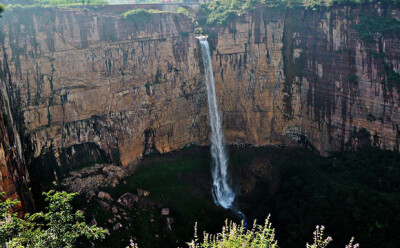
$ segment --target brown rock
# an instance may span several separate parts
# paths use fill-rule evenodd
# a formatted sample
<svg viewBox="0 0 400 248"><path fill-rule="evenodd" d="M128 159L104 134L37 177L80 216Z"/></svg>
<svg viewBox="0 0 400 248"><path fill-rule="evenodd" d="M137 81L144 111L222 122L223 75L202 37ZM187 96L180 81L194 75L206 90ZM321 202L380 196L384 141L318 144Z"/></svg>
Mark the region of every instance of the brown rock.
<svg viewBox="0 0 400 248"><path fill-rule="evenodd" d="M114 214L118 213L118 208L115 206L113 206L112 209L112 213Z"/></svg>
<svg viewBox="0 0 400 248"><path fill-rule="evenodd" d="M168 216L169 214L169 208L163 208L161 212L162 215L164 216Z"/></svg>
<svg viewBox="0 0 400 248"><path fill-rule="evenodd" d="M138 196L130 193L126 193L120 197L117 201L120 204L126 207L131 208L133 207L135 203L139 200Z"/></svg>
<svg viewBox="0 0 400 248"><path fill-rule="evenodd" d="M110 194L102 191L100 191L97 196L98 198L109 201L110 202L114 201L113 200L113 199Z"/></svg>
<svg viewBox="0 0 400 248"><path fill-rule="evenodd" d="M150 192L145 190L139 189L137 189L138 196L141 197L148 197L150 193Z"/></svg>
<svg viewBox="0 0 400 248"><path fill-rule="evenodd" d="M97 225L98 224L95 218L93 216L93 219L89 222L89 226Z"/></svg>
<svg viewBox="0 0 400 248"><path fill-rule="evenodd" d="M98 204L99 202L100 207L106 210L110 210L111 208L110 204L107 203L101 200L97 200Z"/></svg>
<svg viewBox="0 0 400 248"><path fill-rule="evenodd" d="M121 223L116 223L118 224L114 225L112 229L115 231L116 231L123 227Z"/></svg>

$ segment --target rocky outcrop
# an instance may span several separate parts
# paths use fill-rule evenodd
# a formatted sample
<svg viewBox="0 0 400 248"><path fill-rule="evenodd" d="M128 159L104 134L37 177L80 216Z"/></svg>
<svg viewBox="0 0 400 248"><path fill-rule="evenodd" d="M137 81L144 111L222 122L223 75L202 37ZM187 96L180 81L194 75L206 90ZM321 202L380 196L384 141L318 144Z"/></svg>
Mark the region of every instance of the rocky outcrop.
<svg viewBox="0 0 400 248"><path fill-rule="evenodd" d="M206 96L198 43L194 36L191 21L183 15L168 13L153 14L150 20L143 22L122 18L120 6L95 9L16 9L1 21L2 36L1 60L2 80L10 97L12 114L17 121L19 133L24 137L24 147L30 168L40 167L47 161L64 166L72 166L83 162L91 163L101 159L126 166L142 155L151 152L165 153L191 143L202 145L208 144L208 126ZM362 40L353 26L359 22L361 12L368 12L371 6L338 6L326 11L261 9L240 17L232 24L211 30L210 40L218 99L222 112L224 129L228 143L245 143L258 145L277 144L305 145L326 155L333 151L354 149L364 144L371 144L386 149L400 150L400 120L399 85L389 85L387 66L396 75L400 71L400 36L376 36L373 43ZM378 14L387 17L400 17L399 9L375 6ZM385 54L384 60L375 54Z"/></svg>

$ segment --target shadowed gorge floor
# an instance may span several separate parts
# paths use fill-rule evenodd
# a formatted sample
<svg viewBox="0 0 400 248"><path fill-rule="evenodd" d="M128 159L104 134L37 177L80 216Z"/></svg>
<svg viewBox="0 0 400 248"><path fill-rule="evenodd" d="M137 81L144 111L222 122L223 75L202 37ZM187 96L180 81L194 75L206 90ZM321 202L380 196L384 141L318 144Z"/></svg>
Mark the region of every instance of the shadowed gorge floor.
<svg viewBox="0 0 400 248"><path fill-rule="evenodd" d="M229 164L238 192L239 206L249 218L250 224L254 219L263 220L270 212L273 225L276 229L280 247L303 247L306 242L312 241L312 233L316 225L325 225L327 234L333 237L335 241L330 247L344 247L353 235L363 247L398 247L400 243L399 218L400 167L397 162L400 158L399 153L368 148L355 152L324 158L304 149L285 147L230 147L230 159ZM148 197L137 202L131 210L126 209L126 218L113 223L106 222L116 216L111 211L107 211L95 200L84 204L89 222L94 215L99 225L105 226L111 230L111 236L95 247L123 246L128 244L131 237L135 238L140 247L173 247L182 246L193 238L194 224L198 221L198 234L204 230L218 232L226 218L239 221L232 212L216 207L209 192L211 188L210 161L209 149L205 147L193 147L162 155L150 155L142 161L133 175L114 188L103 188L102 190L110 193L114 200L127 192L136 193L139 188L150 192ZM169 216L161 216L161 206L170 210ZM113 231L116 222L122 225L121 229ZM173 218L170 231L167 218Z"/></svg>

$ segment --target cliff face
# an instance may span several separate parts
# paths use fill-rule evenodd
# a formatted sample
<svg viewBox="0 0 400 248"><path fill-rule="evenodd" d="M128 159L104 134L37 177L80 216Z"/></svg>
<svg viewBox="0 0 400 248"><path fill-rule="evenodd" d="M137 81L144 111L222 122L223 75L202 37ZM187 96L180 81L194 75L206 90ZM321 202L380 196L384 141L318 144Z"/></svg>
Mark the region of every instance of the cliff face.
<svg viewBox="0 0 400 248"><path fill-rule="evenodd" d="M206 94L198 43L194 36L192 23L182 15L167 13L155 14L145 23L122 18L118 9L66 9L15 10L1 22L2 34L1 63L2 81L10 98L10 107L18 128L31 169L49 163L67 166L103 159L127 165L143 154L155 150L162 153L181 148L187 143L208 144L209 133ZM398 74L400 66L400 37L382 37L371 43L363 41L354 26L359 20L360 7L336 7L329 11L320 11L261 9L239 18L232 25L215 29L210 39L217 91L227 142L232 143L305 145L326 155L332 151L352 149L367 143L387 149L400 150L400 108L398 86L387 84L387 67ZM384 16L400 17L399 9L380 9L379 13ZM374 55L386 53L385 60Z"/></svg>
<svg viewBox="0 0 400 248"><path fill-rule="evenodd" d="M185 16L165 13L152 16L148 23L138 23L125 19L120 15L121 11L110 12L98 10L63 10L42 9L35 11L21 9L3 22L3 32L7 33L2 50L2 63L5 71L9 72L8 89L13 98L14 114L19 117L24 135L32 147L33 157L43 160L40 156L47 153L53 153L53 162L71 164L100 159L109 159L127 165L145 152L154 149L160 152L166 152L180 148L188 143L206 144L208 131L205 87L202 82L197 55L197 42L193 36L187 34L192 31L191 23ZM32 162L42 164L41 160Z"/></svg>
<svg viewBox="0 0 400 248"><path fill-rule="evenodd" d="M399 128L400 120L400 79L395 82L389 78L398 76L400 71L400 37L375 34L375 40L368 42L362 39L354 27L360 20L362 13L377 15L367 10L373 10L386 18L398 18L400 14L398 9L382 8L369 6L337 7L327 11L308 11L296 9L283 11L270 9L260 10L239 20L228 28L219 31L217 38L212 41L217 45L214 55L214 66L220 102L223 107L224 123L229 143L238 142L257 144L301 143L317 150L326 155L333 151L342 151L356 148L366 144L371 144L386 149L399 150L400 136Z"/></svg>
<svg viewBox="0 0 400 248"><path fill-rule="evenodd" d="M22 204L18 206L19 210L26 210L25 207L30 206L32 203L30 194L28 190L29 177L23 160L21 156L21 145L19 141L19 137L14 126L12 117L7 110L8 101L6 93L2 92L4 94L0 99L0 192L5 193L4 197L7 198L16 199L20 200Z"/></svg>

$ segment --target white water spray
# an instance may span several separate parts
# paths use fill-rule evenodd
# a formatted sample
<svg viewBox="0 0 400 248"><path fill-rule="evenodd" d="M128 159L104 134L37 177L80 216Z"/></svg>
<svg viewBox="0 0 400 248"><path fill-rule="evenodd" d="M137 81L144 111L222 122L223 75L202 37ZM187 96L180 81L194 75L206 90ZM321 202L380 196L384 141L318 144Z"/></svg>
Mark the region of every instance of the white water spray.
<svg viewBox="0 0 400 248"><path fill-rule="evenodd" d="M229 185L228 180L228 173L227 169L228 163L228 157L224 143L224 136L221 124L221 118L218 109L215 90L215 86L210 53L207 37L199 37L202 52L202 56L204 67L208 101L209 116L211 129L211 153L213 162L212 173L213 183L212 194L215 203L226 209L230 209L235 198L235 194Z"/></svg>

